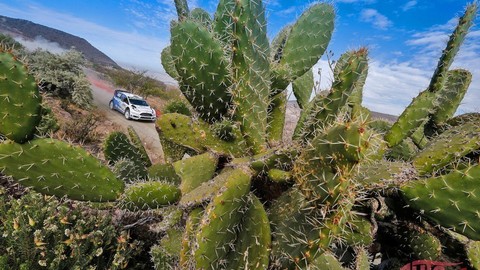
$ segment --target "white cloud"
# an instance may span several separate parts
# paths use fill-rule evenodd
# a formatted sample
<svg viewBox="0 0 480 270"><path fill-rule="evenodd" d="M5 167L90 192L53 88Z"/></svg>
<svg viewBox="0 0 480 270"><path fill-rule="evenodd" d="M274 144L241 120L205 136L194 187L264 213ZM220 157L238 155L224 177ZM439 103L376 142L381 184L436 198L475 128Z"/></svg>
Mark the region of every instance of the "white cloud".
<svg viewBox="0 0 480 270"><path fill-rule="evenodd" d="M415 0L410 0L412 1L408 1L402 8L403 11L407 11L411 9L415 6L417 5L417 1Z"/></svg>
<svg viewBox="0 0 480 270"><path fill-rule="evenodd" d="M360 20L365 22L372 23L374 27L381 29L388 29L393 23L388 18L377 11L378 10L372 9L363 9L361 12L360 16Z"/></svg>
<svg viewBox="0 0 480 270"><path fill-rule="evenodd" d="M297 7L293 6L289 7L289 8L278 11L275 12L275 15L284 16L288 16L294 14L296 11L297 13Z"/></svg>
<svg viewBox="0 0 480 270"><path fill-rule="evenodd" d="M373 111L395 115L399 115L411 101L411 99L428 86L429 78L429 71L413 67L408 63L397 63L385 64L370 58L369 65L369 70L365 86L364 85L363 105ZM314 72L316 81L320 81L320 85L319 89L324 90L330 89L333 79L333 73L327 61L322 60L314 66L314 70L321 69L321 77Z"/></svg>

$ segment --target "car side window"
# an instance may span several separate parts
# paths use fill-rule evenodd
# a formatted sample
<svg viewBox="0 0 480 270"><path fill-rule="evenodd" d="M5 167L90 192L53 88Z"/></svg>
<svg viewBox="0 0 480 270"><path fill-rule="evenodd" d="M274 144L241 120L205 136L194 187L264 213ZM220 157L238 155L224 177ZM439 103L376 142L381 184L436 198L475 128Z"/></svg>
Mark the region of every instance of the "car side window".
<svg viewBox="0 0 480 270"><path fill-rule="evenodd" d="M128 100L126 96L124 96L123 95L122 100L124 103L129 104Z"/></svg>
<svg viewBox="0 0 480 270"><path fill-rule="evenodd" d="M119 92L117 92L116 95L119 99L121 97L121 93Z"/></svg>

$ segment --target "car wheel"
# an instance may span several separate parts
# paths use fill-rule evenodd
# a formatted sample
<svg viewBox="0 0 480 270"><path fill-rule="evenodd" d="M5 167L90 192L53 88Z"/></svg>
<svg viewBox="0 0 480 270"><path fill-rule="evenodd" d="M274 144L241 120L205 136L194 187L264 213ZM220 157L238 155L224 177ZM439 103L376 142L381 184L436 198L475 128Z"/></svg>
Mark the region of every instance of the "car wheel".
<svg viewBox="0 0 480 270"><path fill-rule="evenodd" d="M127 120L130 120L130 114L129 109L126 109L124 115Z"/></svg>
<svg viewBox="0 0 480 270"><path fill-rule="evenodd" d="M114 106L113 101L110 101L109 104L109 108L112 110L114 110Z"/></svg>

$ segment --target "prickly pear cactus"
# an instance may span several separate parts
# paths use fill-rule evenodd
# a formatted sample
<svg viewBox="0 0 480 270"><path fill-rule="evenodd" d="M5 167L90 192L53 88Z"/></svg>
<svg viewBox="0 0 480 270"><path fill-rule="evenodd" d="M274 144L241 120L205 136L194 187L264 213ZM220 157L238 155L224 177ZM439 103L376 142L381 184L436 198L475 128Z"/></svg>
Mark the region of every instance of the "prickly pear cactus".
<svg viewBox="0 0 480 270"><path fill-rule="evenodd" d="M171 24L171 45L162 52L162 61L168 73L179 82L180 89L194 110L190 116L169 112L158 118L156 126L161 142L171 154L167 164L154 164L148 170L148 179L125 185L105 165L79 148L60 141L38 139L20 144L10 141L0 143L0 168L3 173L39 192L81 200L98 201L117 200L116 206L126 208L140 215L157 211L165 214L156 225L158 238L150 253L154 265L185 269L359 269L381 268L391 262L399 264L416 259L442 259L456 261L467 258L474 266L480 238L478 188L480 181L478 114L453 116L471 81L471 74L463 69L448 70L475 17L477 2L468 6L442 55L429 87L418 95L394 124L372 120L369 110L362 106L363 89L368 73L368 51L364 48L345 52L334 67L334 81L326 96L318 95L310 101L312 78L311 68L323 54L332 35L335 15L334 7L327 3L314 3L291 25L282 30L270 45L267 39L265 9L262 1L220 0L213 19L202 9L190 10L186 0L175 0L178 16ZM149 162L139 151L141 143L132 135L133 146L125 134L114 133L105 141L105 157L119 169L129 169L120 163L126 158L142 167L144 176ZM282 137L287 98L285 87L292 82L294 91L303 110L290 145Z"/></svg>
<svg viewBox="0 0 480 270"><path fill-rule="evenodd" d="M32 75L29 75L27 67L10 52L6 51L0 46L0 115L1 119L0 126L0 134L4 135L8 138L17 142L22 143L32 138L36 130L35 128L41 118L41 105L40 107L41 98L36 81Z"/></svg>
<svg viewBox="0 0 480 270"><path fill-rule="evenodd" d="M51 195L56 195L60 197L66 196L72 199L78 200L99 201L109 201L116 200L123 191L124 187L124 183L116 178L109 168L103 165L94 157L81 148L70 145L64 142L51 139L37 139L24 144L19 144L12 142L0 144L0 171L7 175L12 177L24 186L31 187L39 192Z"/></svg>

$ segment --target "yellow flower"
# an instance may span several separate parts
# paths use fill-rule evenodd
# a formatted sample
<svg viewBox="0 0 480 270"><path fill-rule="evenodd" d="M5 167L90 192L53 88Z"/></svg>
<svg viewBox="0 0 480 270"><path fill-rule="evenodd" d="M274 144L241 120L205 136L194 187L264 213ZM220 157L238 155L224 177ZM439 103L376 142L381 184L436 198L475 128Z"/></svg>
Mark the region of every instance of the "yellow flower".
<svg viewBox="0 0 480 270"><path fill-rule="evenodd" d="M29 215L28 218L29 225L33 227L33 225L34 227L36 223Z"/></svg>
<svg viewBox="0 0 480 270"><path fill-rule="evenodd" d="M18 218L14 218L13 221L13 227L16 232L19 228Z"/></svg>

